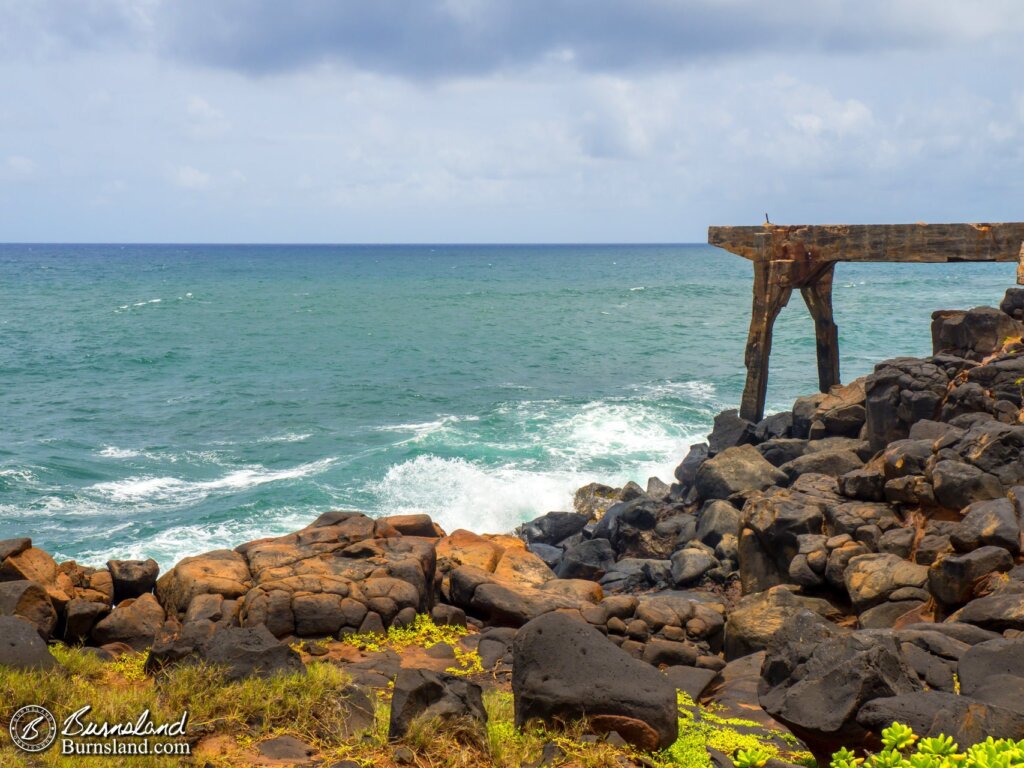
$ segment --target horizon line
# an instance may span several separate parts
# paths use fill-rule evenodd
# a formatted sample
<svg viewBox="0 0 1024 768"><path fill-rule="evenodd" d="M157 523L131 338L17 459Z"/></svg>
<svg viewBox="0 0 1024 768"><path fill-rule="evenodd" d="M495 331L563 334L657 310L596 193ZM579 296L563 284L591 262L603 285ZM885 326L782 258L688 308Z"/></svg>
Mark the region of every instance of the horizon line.
<svg viewBox="0 0 1024 768"><path fill-rule="evenodd" d="M540 247L619 246L686 246L709 245L706 241L586 241L458 242L361 242L357 241L349 242L253 241L106 241L0 241L0 247L13 246L217 246L225 247L244 246L292 246L315 247L520 247L527 246Z"/></svg>

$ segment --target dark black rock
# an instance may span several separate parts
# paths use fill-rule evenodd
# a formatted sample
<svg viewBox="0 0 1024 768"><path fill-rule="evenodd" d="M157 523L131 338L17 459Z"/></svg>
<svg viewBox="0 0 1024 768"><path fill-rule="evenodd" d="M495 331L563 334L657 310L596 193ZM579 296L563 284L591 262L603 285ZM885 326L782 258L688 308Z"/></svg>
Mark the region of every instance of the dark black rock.
<svg viewBox="0 0 1024 768"><path fill-rule="evenodd" d="M695 489L701 499L726 499L734 494L762 490L772 485L789 483L787 476L764 459L754 446L746 445L729 448L704 462L696 474Z"/></svg>
<svg viewBox="0 0 1024 768"><path fill-rule="evenodd" d="M263 624L252 627L227 627L219 629L198 649L198 657L204 661L224 667L227 680L238 680L249 676L266 677L286 673L305 673L305 668L298 654L292 649L275 638Z"/></svg>
<svg viewBox="0 0 1024 768"><path fill-rule="evenodd" d="M529 543L534 543L554 545L583 530L588 521L588 516L572 512L550 512L523 525L521 529L521 535Z"/></svg>
<svg viewBox="0 0 1024 768"><path fill-rule="evenodd" d="M689 488L693 484L697 471L702 463L708 458L709 453L709 449L708 445L704 443L692 445L683 461L675 468L674 475L679 484L684 488Z"/></svg>
<svg viewBox="0 0 1024 768"><path fill-rule="evenodd" d="M806 611L795 614L786 621L769 642L758 690L760 704L772 716L792 729L821 761L844 744L860 743L865 733L856 718L862 706L872 699L918 691L921 686L916 675L906 664L894 637L889 633L874 631L851 632L835 626L815 614Z"/></svg>
<svg viewBox="0 0 1024 768"><path fill-rule="evenodd" d="M1000 547L1015 555L1020 552L1020 525L1013 505L1006 497L993 500L975 502L965 509L963 518L951 537L954 547L961 552L965 552L989 545Z"/></svg>
<svg viewBox="0 0 1024 768"><path fill-rule="evenodd" d="M153 590L159 573L159 566L155 560L149 559L144 561L134 560L112 560L107 563L114 584L114 598L115 604L126 599L138 597Z"/></svg>
<svg viewBox="0 0 1024 768"><path fill-rule="evenodd" d="M752 423L739 417L737 409L729 409L721 412L715 416L713 429L708 438L709 450L709 455L713 456L729 448L753 442L755 429Z"/></svg>
<svg viewBox="0 0 1024 768"><path fill-rule="evenodd" d="M57 613L44 587L36 582L27 580L0 582L0 616L18 616L33 624L43 639L49 639L57 623Z"/></svg>
<svg viewBox="0 0 1024 768"><path fill-rule="evenodd" d="M6 667L25 670L29 669L48 670L60 667L59 663L49 652L46 645L33 624L21 618L13 616L0 616L0 667Z"/></svg>
<svg viewBox="0 0 1024 768"><path fill-rule="evenodd" d="M962 694L1024 713L1024 638L1001 638L974 645L964 652L959 661L958 673Z"/></svg>
<svg viewBox="0 0 1024 768"><path fill-rule="evenodd" d="M1008 288L1000 304L1000 310L1018 320L1024 320L1024 288Z"/></svg>
<svg viewBox="0 0 1024 768"><path fill-rule="evenodd" d="M310 745L293 736L285 734L260 743L257 750L261 757L273 760L305 762L317 751Z"/></svg>
<svg viewBox="0 0 1024 768"><path fill-rule="evenodd" d="M959 555L947 555L932 565L928 573L928 588L932 595L941 603L948 606L961 605L969 600L979 579L992 573L1009 571L1013 566L1013 559L1006 549L994 546L985 546L968 553Z"/></svg>
<svg viewBox="0 0 1024 768"><path fill-rule="evenodd" d="M976 501L1000 498L1003 494L1002 486L995 477L965 462L948 459L936 462L932 470L932 480L937 503L945 507L959 510Z"/></svg>
<svg viewBox="0 0 1024 768"><path fill-rule="evenodd" d="M970 310L941 310L932 313L932 332L933 354L950 354L970 360L978 361L999 350L1006 338L1021 336L1024 327L1006 313L991 307L977 307Z"/></svg>
<svg viewBox="0 0 1024 768"><path fill-rule="evenodd" d="M389 739L399 739L407 733L414 720L420 717L437 718L442 721L476 722L481 728L487 723L487 714L484 708L480 686L463 678L444 673L439 673L423 669L401 669L395 679L389 727Z"/></svg>
<svg viewBox="0 0 1024 768"><path fill-rule="evenodd" d="M1019 739L1024 738L1024 713L1016 712L961 695L937 691L921 691L912 693L874 699L861 709L857 717L858 723L876 735L895 721L910 726L918 736L949 735L963 749L989 737Z"/></svg>
<svg viewBox="0 0 1024 768"><path fill-rule="evenodd" d="M715 670L699 668L692 666L671 666L664 669L664 674L677 689L688 694L693 701L699 701L701 696L718 674Z"/></svg>
<svg viewBox="0 0 1024 768"><path fill-rule="evenodd" d="M527 547L528 550L542 559L549 568L556 569L559 562L563 554L564 550L559 547L540 543L530 543Z"/></svg>
<svg viewBox="0 0 1024 768"><path fill-rule="evenodd" d="M696 538L709 547L716 547L724 535L729 534L738 537L740 526L740 512L728 502L720 500L714 500L704 505L701 511L697 525Z"/></svg>
<svg viewBox="0 0 1024 768"><path fill-rule="evenodd" d="M973 600L950 617L950 621L956 621L974 625L982 628L998 632L1009 630L1024 631L1024 593L1008 593L991 595Z"/></svg>
<svg viewBox="0 0 1024 768"><path fill-rule="evenodd" d="M64 639L70 643L81 643L89 636L96 623L103 617L109 613L110 609L107 605L77 598L74 598L67 603L65 610L65 622Z"/></svg>
<svg viewBox="0 0 1024 768"><path fill-rule="evenodd" d="M513 685L516 724L521 726L534 717L549 722L577 719L585 715L597 723L603 722L636 745L648 749L665 748L677 738L676 688L659 672L608 642L603 635L591 626L564 614L552 613L533 620L519 630L514 643Z"/></svg>
<svg viewBox="0 0 1024 768"><path fill-rule="evenodd" d="M435 624L442 625L459 626L463 627L466 626L466 615L464 610L455 606L443 604L437 604L431 610L431 617Z"/></svg>
<svg viewBox="0 0 1024 768"><path fill-rule="evenodd" d="M596 580L613 567L615 562L615 553L609 541L603 538L595 538L581 543L569 549L564 553L556 572L559 578L571 578Z"/></svg>
<svg viewBox="0 0 1024 768"><path fill-rule="evenodd" d="M946 392L950 377L935 361L904 357L885 361L875 366L874 372L867 377L865 384L867 437L873 450L881 450L891 442L909 437L910 426L918 421L935 418Z"/></svg>

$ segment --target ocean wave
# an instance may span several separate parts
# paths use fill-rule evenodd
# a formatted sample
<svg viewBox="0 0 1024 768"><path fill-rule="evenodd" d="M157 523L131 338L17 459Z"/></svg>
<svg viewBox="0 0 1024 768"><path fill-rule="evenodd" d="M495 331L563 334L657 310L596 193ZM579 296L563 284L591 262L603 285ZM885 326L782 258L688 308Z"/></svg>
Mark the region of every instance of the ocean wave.
<svg viewBox="0 0 1024 768"><path fill-rule="evenodd" d="M336 461L334 456L287 469L269 470L261 466L235 470L219 478L208 480L192 481L170 476L160 477L132 477L116 481L100 483L90 486L86 491L114 502L193 503L212 494L225 491L238 492L264 484L314 475L326 470Z"/></svg>
<svg viewBox="0 0 1024 768"><path fill-rule="evenodd" d="M31 470L22 468L10 468L6 469L0 469L0 482L6 483L15 481L26 484L30 484L35 482L36 478L34 474Z"/></svg>
<svg viewBox="0 0 1024 768"><path fill-rule="evenodd" d="M286 433L279 435L262 437L257 440L258 443L288 443L303 442L314 435L311 433Z"/></svg>
<svg viewBox="0 0 1024 768"><path fill-rule="evenodd" d="M143 455L141 451L133 449L125 449L114 446L106 446L98 452L98 455L103 457L120 459L135 458Z"/></svg>
<svg viewBox="0 0 1024 768"><path fill-rule="evenodd" d="M447 531L463 528L477 532L508 532L524 522L546 512L572 510L575 491L589 482L603 482L619 487L630 479L644 484L649 477L656 476L668 482L679 458L663 461L639 462L602 475L587 471L537 471L514 466L492 467L457 458L446 458L424 455L393 466L376 486L377 506L381 515L427 513Z"/></svg>
<svg viewBox="0 0 1024 768"><path fill-rule="evenodd" d="M203 522L167 528L151 535L84 550L74 558L84 565L102 566L110 559L146 559L151 557L159 563L162 570L167 570L183 558L220 548L230 549L243 542L270 536L284 535L308 525L318 514L312 510L284 508L267 513L262 511L258 517L233 520Z"/></svg>

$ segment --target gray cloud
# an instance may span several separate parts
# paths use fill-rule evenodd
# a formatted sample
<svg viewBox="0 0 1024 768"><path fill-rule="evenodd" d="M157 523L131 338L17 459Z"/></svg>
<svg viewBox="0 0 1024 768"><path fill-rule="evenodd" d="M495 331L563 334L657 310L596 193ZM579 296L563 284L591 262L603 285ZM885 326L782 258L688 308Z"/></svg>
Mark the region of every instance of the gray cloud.
<svg viewBox="0 0 1024 768"><path fill-rule="evenodd" d="M817 51L845 52L924 48L1007 38L1021 21L1020 5L999 1L978 15L975 4L945 0L863 0L857 3L804 0L770 3L759 0L436 0L300 0L286 4L270 0L186 0L161 5L156 16L161 45L167 52L187 60L260 75L333 61L368 70L417 78L483 74L555 59L586 70L613 71L670 66L712 56L743 55L767 51Z"/></svg>
<svg viewBox="0 0 1024 768"><path fill-rule="evenodd" d="M666 68L711 57L735 57L767 52L838 53L926 49L968 45L1010 45L1024 27L1024 6L1014 0L990 0L982 11L970 0L788 0L783 4L752 0L372 0L157 0L141 3L124 0L80 0L29 5L12 0L0 8L5 29L4 48L24 51L43 40L46 51L59 47L151 47L180 61L259 75L287 72L328 63L416 79L473 76L555 62L588 71L623 71Z"/></svg>
<svg viewBox="0 0 1024 768"><path fill-rule="evenodd" d="M955 0L830 0L604 1L468 0L346 3L151 0L39 2L0 0L0 231L13 240L316 241L665 241L702 239L709 223L758 222L767 209L775 221L1017 220L1024 187L1024 97L1017 46L1024 7L1018 0L989 0L983 5Z"/></svg>

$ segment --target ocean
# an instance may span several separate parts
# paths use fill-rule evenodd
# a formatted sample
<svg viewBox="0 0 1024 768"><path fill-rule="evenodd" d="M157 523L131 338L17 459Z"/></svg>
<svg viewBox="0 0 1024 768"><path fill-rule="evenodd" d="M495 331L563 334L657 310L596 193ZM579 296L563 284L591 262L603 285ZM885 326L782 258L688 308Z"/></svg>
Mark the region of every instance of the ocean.
<svg viewBox="0 0 1024 768"><path fill-rule="evenodd" d="M100 565L109 558L156 558L165 569L184 556L296 530L327 509L356 509L374 516L426 511L448 530L506 531L541 512L571 508L572 492L584 483L668 480L690 443L701 440L719 409L736 406L744 382L743 349L749 318L752 268L745 260L703 245L415 246L0 245L0 538L27 536L59 558ZM997 303L1014 280L1015 264L841 265L834 292L844 381L865 373L882 358L930 353L930 312ZM768 409L781 409L816 388L813 327L797 295L776 324Z"/></svg>

